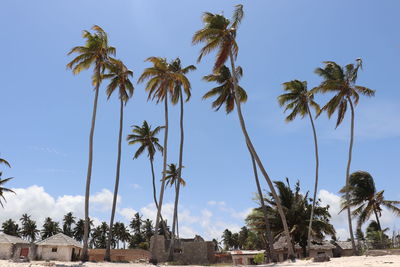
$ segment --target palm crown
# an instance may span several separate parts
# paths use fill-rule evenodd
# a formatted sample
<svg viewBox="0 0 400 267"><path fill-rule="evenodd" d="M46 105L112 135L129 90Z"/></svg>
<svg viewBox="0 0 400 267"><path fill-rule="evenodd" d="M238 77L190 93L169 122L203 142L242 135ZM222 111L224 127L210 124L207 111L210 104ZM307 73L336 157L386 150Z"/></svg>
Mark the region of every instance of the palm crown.
<svg viewBox="0 0 400 267"><path fill-rule="evenodd" d="M220 68L225 63L231 51L233 55L236 59L238 52L238 46L235 39L237 28L241 21L244 14L242 5L236 5L232 20L231 21L222 15L205 12L203 15L204 28L195 33L192 39L193 44L204 42L205 46L201 50L197 61L200 62L203 56L206 55L214 50L218 50L214 67L214 71Z"/></svg>
<svg viewBox="0 0 400 267"><path fill-rule="evenodd" d="M148 99L156 99L157 103L163 100L168 93L172 96L176 85L179 84L184 88L185 92L190 91L190 82L183 73L179 72L175 72L171 71L170 64L167 63L166 59L158 57L150 57L145 60L154 64L153 66L145 69L142 74L139 78L138 83L143 82L147 80L146 88L145 89L148 93Z"/></svg>
<svg viewBox="0 0 400 267"><path fill-rule="evenodd" d="M213 101L212 106L217 112L225 103L225 108L227 113L229 113L235 108L235 104L234 81L229 68L224 65L217 71L213 74L202 77L204 81L211 82L215 82L220 85L216 87L207 92L202 98L205 99L212 97L217 96L217 99ZM247 98L246 91L242 87L238 86L238 94L240 102L246 102ZM240 79L243 74L242 68L237 66L236 71L236 79Z"/></svg>
<svg viewBox="0 0 400 267"><path fill-rule="evenodd" d="M128 135L127 139L130 146L139 143L140 145L134 156L134 159L138 158L145 150L147 150L149 159L152 161L157 150L163 153L163 147L159 143L159 139L155 136L165 127L159 126L152 130L150 125L145 120L141 126L134 125L132 130L133 134Z"/></svg>
<svg viewBox="0 0 400 267"><path fill-rule="evenodd" d="M176 184L178 181L179 179L179 183L183 186L187 185L186 184L186 181L181 177L179 177L180 171L179 173L179 168L177 168L176 164L169 164L167 169L165 178L166 182L166 186L168 185L172 186Z"/></svg>
<svg viewBox="0 0 400 267"><path fill-rule="evenodd" d="M182 68L180 58L176 58L176 59L172 61L169 65L169 68L171 72L180 74L185 75L190 71L196 70L196 68L194 65L190 65L186 67ZM173 104L176 104L181 96L182 86L181 82L178 80L175 84L175 86L172 95L171 100ZM190 100L191 95L190 86L189 87L185 87L183 88L186 95L186 101Z"/></svg>
<svg viewBox="0 0 400 267"><path fill-rule="evenodd" d="M342 211L348 207L348 206L357 208L351 214L358 217L358 225L359 227L369 219L372 214L376 213L376 216L381 216L382 206L386 207L398 216L400 216L400 209L396 205L400 205L400 201L395 201L385 200L383 195L384 190L377 192L375 185L374 180L370 173L363 171L358 171L350 174L350 181L349 192L350 198L348 202L344 201L342 204ZM344 194L346 191L345 186L340 192ZM378 217L376 222L380 225Z"/></svg>
<svg viewBox="0 0 400 267"><path fill-rule="evenodd" d="M85 46L77 46L71 49L68 55L75 53L80 54L67 64L67 68L72 69L73 74L79 74L83 70L90 68L90 66L94 64L98 72L104 72L108 60L110 55L115 55L116 51L114 47L108 45L108 38L106 32L100 27L96 25L92 26L93 34L88 31L84 30L82 36L86 39ZM98 78L96 73L92 78L94 86L96 83Z"/></svg>
<svg viewBox="0 0 400 267"><path fill-rule="evenodd" d="M290 121L294 120L298 115L302 118L309 113L309 106L313 107L317 113L321 110L319 106L314 100L314 96L312 91L307 91L307 82L305 81L302 82L298 80L292 80L294 81L287 82L283 84L283 88L286 93L279 96L278 101L281 107L285 105L285 113L287 110L291 110L291 113L286 117L286 121Z"/></svg>
<svg viewBox="0 0 400 267"><path fill-rule="evenodd" d="M315 70L316 74L320 75L324 80L319 86L313 89L313 92L323 92L321 93L332 92L336 94L320 111L326 111L329 117L338 109L338 116L336 124L336 128L342 122L346 111L348 102L352 105L352 101L357 106L359 99L359 94L367 96L374 96L375 91L366 87L360 86L355 84L358 75L358 71L362 68L362 63L361 59L357 59L357 64L348 64L343 68L336 63L331 61L324 62L325 66L324 68L318 68Z"/></svg>
<svg viewBox="0 0 400 267"><path fill-rule="evenodd" d="M119 90L119 97L125 104L133 94L134 90L134 87L132 83L129 78L133 76L133 72L127 68L121 60L110 58L110 59L106 66L109 72L101 76L103 77L101 78L110 79L110 83L107 87L106 93L108 98L110 98L112 94L118 86Z"/></svg>

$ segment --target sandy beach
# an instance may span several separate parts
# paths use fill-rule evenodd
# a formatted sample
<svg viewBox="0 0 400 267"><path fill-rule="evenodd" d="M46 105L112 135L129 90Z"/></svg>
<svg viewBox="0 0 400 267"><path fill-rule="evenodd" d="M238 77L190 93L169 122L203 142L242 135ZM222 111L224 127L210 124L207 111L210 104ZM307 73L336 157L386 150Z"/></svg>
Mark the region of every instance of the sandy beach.
<svg viewBox="0 0 400 267"><path fill-rule="evenodd" d="M368 256L352 257L332 258L330 262L319 263L315 263L310 260L298 260L293 263L288 262L276 264L260 265L258 266L274 266L281 267L286 266L307 267L311 266L322 267L379 267L383 266L400 267L400 255L388 255L384 256ZM17 263L4 260L0 260L0 266L23 267L41 267L45 266L72 267L126 267L149 267L155 265L134 263L98 263L88 262L83 264L79 262L50 262L36 261L25 263ZM161 266L165 266L176 267L171 265L158 265ZM230 266L228 265L213 265L216 266ZM190 265L193 267L198 267L195 265ZM178 266L182 267L183 265Z"/></svg>

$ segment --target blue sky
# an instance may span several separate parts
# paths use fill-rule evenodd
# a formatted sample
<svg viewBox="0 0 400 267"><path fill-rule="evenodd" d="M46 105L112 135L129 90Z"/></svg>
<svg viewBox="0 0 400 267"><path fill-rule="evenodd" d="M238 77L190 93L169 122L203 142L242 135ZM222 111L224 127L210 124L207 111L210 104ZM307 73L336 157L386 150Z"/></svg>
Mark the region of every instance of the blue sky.
<svg viewBox="0 0 400 267"><path fill-rule="evenodd" d="M1 98L2 128L0 132L1 156L9 160L13 168L5 171L4 175L17 177L9 185L22 191L19 201L36 204L24 195L38 194L37 201L42 204L40 196L51 202L49 209L72 210L81 215L80 201L83 194L86 174L88 139L93 97L89 70L75 77L64 66L73 58L66 55L71 47L82 44L81 31L97 23L108 32L110 44L117 48L117 55L134 73L134 82L148 64L143 61L151 55L172 59L179 56L184 65L195 64L200 47L191 45L191 38L194 32L202 27L201 16L204 11L223 13L230 18L235 1L120 1L112 6L108 1L83 1L1 1L0 6L0 23L2 30ZM320 80L312 71L327 59L343 64L351 63L360 56L364 62L364 70L359 74L358 84L377 90L375 98L362 98L356 109L355 143L352 170L367 170L374 176L378 189L385 189L386 198L400 199L398 171L400 144L400 92L397 87L400 40L398 33L400 3L393 1L250 1L244 3L245 17L238 34L239 54L237 62L245 71L240 85L247 90L249 98L243 109L251 136L270 176L275 180L289 177L293 183L300 178L303 191L311 190L314 177L314 160L312 134L308 120L298 120L289 124L284 122L284 115L276 100L282 89L281 83L294 79L307 80L310 88L319 84ZM202 101L201 97L211 86L200 79L211 72L213 55L205 58L189 76L192 84L192 99L185 107L185 142L184 175L188 185L181 191L182 223L188 235L196 232L212 238L226 227L236 229L243 224L243 217L254 204L253 195L255 188L249 158L235 113L229 115L211 110L210 101ZM95 136L92 194L97 195L101 207L93 210L92 215L100 220L109 220L109 208L106 200L114 185L119 106L115 95L107 102L103 85L100 95ZM320 146L320 188L325 190L324 202L334 206L337 193L344 183L348 144L349 122L348 117L336 131L334 120L329 121L324 114L316 122ZM135 210L153 216L149 162L146 157L132 161L135 148L123 145L119 211L118 218L124 220ZM163 124L163 107L147 100L144 85L135 85L135 92L125 109L124 135L129 134L131 125L140 125L145 119L154 126ZM169 162L177 162L179 141L178 108L172 107L170 114ZM14 206L11 195L3 220L27 209L25 205ZM342 217L332 214L344 238L346 225ZM41 220L47 211L37 209L35 216ZM160 177L161 159L159 155L155 166ZM397 223L394 219L387 219L387 226L392 227ZM70 199L75 205L63 206L65 199ZM166 202L172 201L172 191L168 190ZM316 99L322 104L326 102L328 95Z"/></svg>

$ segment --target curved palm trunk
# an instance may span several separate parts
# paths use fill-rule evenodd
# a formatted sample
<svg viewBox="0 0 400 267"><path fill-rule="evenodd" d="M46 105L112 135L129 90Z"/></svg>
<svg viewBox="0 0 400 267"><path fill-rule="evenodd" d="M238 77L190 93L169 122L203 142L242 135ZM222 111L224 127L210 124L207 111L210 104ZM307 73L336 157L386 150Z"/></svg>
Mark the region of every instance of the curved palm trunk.
<svg viewBox="0 0 400 267"><path fill-rule="evenodd" d="M176 186L175 199L173 217L172 236L170 244L169 253L169 260L172 261L173 259L173 255L175 239L176 234L178 227L178 205L179 201L180 183L183 165L182 164L183 160L183 156L184 134L184 127L183 123L184 111L183 105L184 107L182 89L180 89L180 148L179 152L178 173L178 180Z"/></svg>
<svg viewBox="0 0 400 267"><path fill-rule="evenodd" d="M117 200L119 186L120 174L121 152L122 135L123 127L123 101L121 97L120 102L120 120L119 127L118 148L118 154L117 161L116 176L114 192L112 208L110 223L109 227L110 227L108 238L106 246L105 258L103 259L106 261L111 261L111 257L110 252L111 248L111 244L113 237L113 226L115 215Z"/></svg>
<svg viewBox="0 0 400 267"><path fill-rule="evenodd" d="M265 204L258 176L256 163L251 153L250 152L251 157L254 174L255 179L258 193L263 213L264 213L264 219L266 231L268 242L266 242L266 247L268 255L270 258L272 262L277 262L277 258L273 248L273 239L269 221L267 208Z"/></svg>
<svg viewBox="0 0 400 267"><path fill-rule="evenodd" d="M279 197L278 197L272 182L265 169L258 155L255 150L247 131L243 116L241 110L241 104L239 100L237 86L237 81L235 73L235 68L233 56L232 51L230 51L230 57L235 94L235 100L237 108L237 111L240 123L246 142L249 151L253 156L260 170L268 184L277 206L278 211L280 215L284 230L285 236L287 241L288 249L288 254L290 259L294 259L295 257L294 251L285 215L283 211L281 203Z"/></svg>
<svg viewBox="0 0 400 267"><path fill-rule="evenodd" d="M311 244L312 222L313 220L314 212L317 199L318 182L319 168L319 162L318 145L316 131L314 123L309 107L307 105L307 109L312 127L313 133L315 152L315 164L316 162L315 169L315 182L314 189L313 200L310 219L309 224L308 234L307 243L307 250L309 254Z"/></svg>
<svg viewBox="0 0 400 267"><path fill-rule="evenodd" d="M99 93L100 81L100 68L98 65L96 68L97 83L94 90L95 92L92 115L91 128L89 138L89 152L88 165L86 182L85 197L84 211L85 215L84 232L83 239L83 246L81 260L85 262L88 260L88 250L89 230L89 226L90 222L89 217L89 205L90 189L92 169L93 155L93 139L94 135L95 125L97 110L98 97Z"/></svg>
<svg viewBox="0 0 400 267"><path fill-rule="evenodd" d="M165 133L164 137L163 166L162 181L161 185L159 201L159 206L157 210L157 213L155 227L155 233L154 237L156 238L158 235L158 229L159 227L162 208L163 199L165 186L165 180L167 164L167 152L168 130L168 91L166 91L164 102L165 104ZM156 247L157 242L153 242L153 244L151 244L151 248L150 251L152 252L152 256L154 260L158 260L153 256L155 255Z"/></svg>
<svg viewBox="0 0 400 267"><path fill-rule="evenodd" d="M153 159L151 158L150 160L152 176L153 195L154 202L157 209L159 208L158 203L156 195L156 191L155 178L154 168ZM164 231L164 235L167 239L167 232L166 225L164 223L161 223L161 228L162 226ZM160 218L161 222L165 221L160 213Z"/></svg>
<svg viewBox="0 0 400 267"><path fill-rule="evenodd" d="M348 100L351 108L351 132L349 149L348 156L348 160L346 172L346 192L345 196L348 204L350 200L349 188L350 178L350 169L352 157L352 151L354 139L354 109L353 104L350 98L348 96ZM351 216L351 212L350 205L347 205L347 214L349 226L349 232L351 240L353 253L355 256L358 253L357 248L355 242L353 231Z"/></svg>

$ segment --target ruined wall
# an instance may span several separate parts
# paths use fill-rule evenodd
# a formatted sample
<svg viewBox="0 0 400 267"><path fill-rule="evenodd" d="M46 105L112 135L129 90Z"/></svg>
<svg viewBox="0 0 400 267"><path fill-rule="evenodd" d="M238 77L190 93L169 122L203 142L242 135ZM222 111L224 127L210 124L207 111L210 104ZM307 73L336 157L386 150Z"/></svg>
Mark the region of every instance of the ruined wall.
<svg viewBox="0 0 400 267"><path fill-rule="evenodd" d="M111 261L120 262L128 262L145 261L149 261L151 257L151 253L148 251L140 249L112 249L111 252ZM104 261L105 249L90 249L89 252L89 261L94 261L99 262Z"/></svg>
<svg viewBox="0 0 400 267"><path fill-rule="evenodd" d="M10 243L1 243L0 246L0 259L10 259L12 255L12 244Z"/></svg>
<svg viewBox="0 0 400 267"><path fill-rule="evenodd" d="M328 250L316 250L312 249L311 251L310 249L309 257L313 258L317 256L319 252L320 253L323 253L332 258L333 257L333 253L332 249Z"/></svg>

